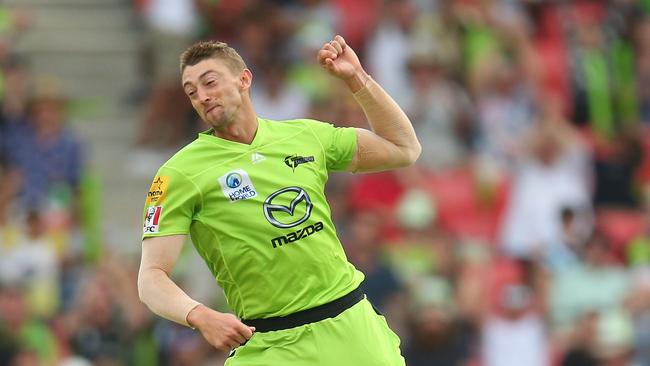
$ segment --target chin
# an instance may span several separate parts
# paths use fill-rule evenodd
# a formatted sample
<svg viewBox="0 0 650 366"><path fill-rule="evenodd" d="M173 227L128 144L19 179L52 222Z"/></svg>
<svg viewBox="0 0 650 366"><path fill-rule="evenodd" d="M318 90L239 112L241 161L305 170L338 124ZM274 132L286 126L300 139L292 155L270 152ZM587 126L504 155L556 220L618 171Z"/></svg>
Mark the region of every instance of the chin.
<svg viewBox="0 0 650 366"><path fill-rule="evenodd" d="M207 120L206 121L210 127L211 127L215 130L219 130L223 128L227 124L223 121L219 121Z"/></svg>
<svg viewBox="0 0 650 366"><path fill-rule="evenodd" d="M221 121L217 120L215 120L212 116L206 115L205 115L203 119L205 122L211 126L215 127L221 124Z"/></svg>

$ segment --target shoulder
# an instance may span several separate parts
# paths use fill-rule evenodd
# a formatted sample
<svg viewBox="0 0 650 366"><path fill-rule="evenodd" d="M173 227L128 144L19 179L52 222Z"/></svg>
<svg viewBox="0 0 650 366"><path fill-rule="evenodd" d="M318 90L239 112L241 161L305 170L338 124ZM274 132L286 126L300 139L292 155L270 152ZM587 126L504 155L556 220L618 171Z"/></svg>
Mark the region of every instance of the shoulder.
<svg viewBox="0 0 650 366"><path fill-rule="evenodd" d="M301 119L279 120L265 120L270 128L286 128L290 129L301 128L305 128L323 126L328 126L332 124L312 119L303 118Z"/></svg>
<svg viewBox="0 0 650 366"><path fill-rule="evenodd" d="M161 169L171 169L176 170L182 173L190 173L196 165L197 160L201 162L202 153L202 144L200 140L196 139L182 148L170 157L161 167Z"/></svg>
<svg viewBox="0 0 650 366"><path fill-rule="evenodd" d="M280 135L286 138L297 135L308 136L319 138L326 134L328 130L333 130L333 126L332 124L312 119L302 118L304 119L278 120L266 120L267 131L269 131L271 135Z"/></svg>

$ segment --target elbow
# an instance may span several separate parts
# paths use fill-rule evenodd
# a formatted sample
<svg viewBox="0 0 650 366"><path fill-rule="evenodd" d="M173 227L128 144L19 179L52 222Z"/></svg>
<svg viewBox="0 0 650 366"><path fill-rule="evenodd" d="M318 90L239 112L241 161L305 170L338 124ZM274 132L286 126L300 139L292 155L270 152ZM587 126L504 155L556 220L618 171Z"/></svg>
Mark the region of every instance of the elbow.
<svg viewBox="0 0 650 366"><path fill-rule="evenodd" d="M138 296L140 301L146 305L146 296L142 282L141 277L140 275L138 278L137 284Z"/></svg>
<svg viewBox="0 0 650 366"><path fill-rule="evenodd" d="M400 167L406 167L414 165L417 160L421 154L422 150L420 143L416 141L414 145L409 147L409 148L404 150L404 156L403 160L400 165Z"/></svg>
<svg viewBox="0 0 650 366"><path fill-rule="evenodd" d="M422 147L418 140L415 145L409 157L410 157L410 164L408 165L412 165L415 164L415 163L420 156L422 152Z"/></svg>
<svg viewBox="0 0 650 366"><path fill-rule="evenodd" d="M150 308L148 301L149 298L146 284L147 280L146 279L146 275L144 272L140 271L138 275L137 283L137 287L139 300L149 308Z"/></svg>
<svg viewBox="0 0 650 366"><path fill-rule="evenodd" d="M155 314L159 314L159 310L156 305L154 301L154 296L151 292L151 290L147 290L148 286L139 280L138 281L138 296L141 303L145 305L147 309L148 309Z"/></svg>

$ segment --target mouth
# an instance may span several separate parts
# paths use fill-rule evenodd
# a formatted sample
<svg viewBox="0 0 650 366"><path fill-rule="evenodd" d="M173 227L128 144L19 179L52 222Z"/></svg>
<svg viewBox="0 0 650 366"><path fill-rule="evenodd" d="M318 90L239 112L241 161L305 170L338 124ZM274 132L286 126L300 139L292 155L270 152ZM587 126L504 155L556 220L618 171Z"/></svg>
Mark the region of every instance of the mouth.
<svg viewBox="0 0 650 366"><path fill-rule="evenodd" d="M205 114L209 114L210 112L218 107L219 107L219 105L215 105L211 107L209 107L209 108L205 110Z"/></svg>

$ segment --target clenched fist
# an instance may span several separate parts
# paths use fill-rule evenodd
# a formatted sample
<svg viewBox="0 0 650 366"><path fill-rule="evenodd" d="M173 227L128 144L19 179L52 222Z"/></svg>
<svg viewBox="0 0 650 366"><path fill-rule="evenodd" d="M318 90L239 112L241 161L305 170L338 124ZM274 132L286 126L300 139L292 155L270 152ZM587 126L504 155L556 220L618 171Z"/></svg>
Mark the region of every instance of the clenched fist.
<svg viewBox="0 0 650 366"><path fill-rule="evenodd" d="M250 327L241 322L237 317L232 314L218 312L203 305L199 305L187 315L187 320L189 324L200 331L205 339L213 346L218 349L227 351L243 344L250 339L255 331L255 327Z"/></svg>
<svg viewBox="0 0 650 366"><path fill-rule="evenodd" d="M345 40L342 36L338 35L331 41L324 44L317 54L317 58L320 65L330 74L346 82L352 91L355 92L364 86L369 77L362 67L358 57L352 48L347 45Z"/></svg>

